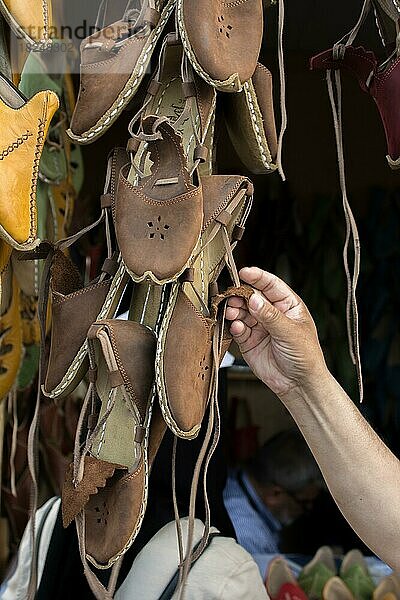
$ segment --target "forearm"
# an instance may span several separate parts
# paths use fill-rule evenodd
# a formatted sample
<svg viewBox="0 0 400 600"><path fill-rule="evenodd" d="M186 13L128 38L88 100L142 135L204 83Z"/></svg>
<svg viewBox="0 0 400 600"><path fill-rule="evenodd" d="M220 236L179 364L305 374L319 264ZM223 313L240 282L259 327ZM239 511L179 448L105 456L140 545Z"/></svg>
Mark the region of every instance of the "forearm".
<svg viewBox="0 0 400 600"><path fill-rule="evenodd" d="M347 520L360 537L375 553L396 570L400 570L400 463L380 439L366 421L350 399L333 377L327 372L325 376L301 389L289 393L281 398L302 432L318 463L331 493Z"/></svg>

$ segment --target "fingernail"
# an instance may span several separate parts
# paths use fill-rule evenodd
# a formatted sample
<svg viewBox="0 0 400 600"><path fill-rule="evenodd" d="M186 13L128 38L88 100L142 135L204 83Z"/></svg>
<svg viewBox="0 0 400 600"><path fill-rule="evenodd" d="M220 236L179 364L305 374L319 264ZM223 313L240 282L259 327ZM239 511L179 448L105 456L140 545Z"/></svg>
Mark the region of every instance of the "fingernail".
<svg viewBox="0 0 400 600"><path fill-rule="evenodd" d="M264 299L259 295L257 294L253 294L250 299L249 302L249 307L253 310L258 312L262 309L265 303Z"/></svg>

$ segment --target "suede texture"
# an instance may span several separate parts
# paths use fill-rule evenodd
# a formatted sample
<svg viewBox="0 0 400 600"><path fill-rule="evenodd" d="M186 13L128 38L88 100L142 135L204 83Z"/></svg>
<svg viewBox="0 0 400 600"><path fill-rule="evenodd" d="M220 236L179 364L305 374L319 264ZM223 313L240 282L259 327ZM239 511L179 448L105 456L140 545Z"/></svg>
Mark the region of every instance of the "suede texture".
<svg viewBox="0 0 400 600"><path fill-rule="evenodd" d="M96 495L99 488L105 487L107 480L114 475L116 469L121 468L117 465L99 460L90 456L86 456L84 460L84 477L76 487L73 482L73 465L71 464L67 470L64 484L62 492L62 512L63 526L67 528L86 505L92 495Z"/></svg>
<svg viewBox="0 0 400 600"><path fill-rule="evenodd" d="M84 40L81 45L81 70L80 87L76 105L71 122L71 131L77 135L81 135L94 126L113 104L123 90L130 78L149 36L133 37L125 41L119 49L113 47L112 41L116 39L126 25L122 22L117 22L98 33ZM93 42L105 43L104 49L94 48L86 49L86 46Z"/></svg>
<svg viewBox="0 0 400 600"><path fill-rule="evenodd" d="M110 559L119 553L129 542L138 521L143 500L145 482L143 461L141 461L137 469L131 474L123 475L124 471L118 471L96 495L91 496L85 509L86 529L86 547L88 556L93 558L100 565L107 565Z"/></svg>
<svg viewBox="0 0 400 600"><path fill-rule="evenodd" d="M39 92L17 111L0 100L0 122L2 134L2 146L0 150L1 169L0 174L0 222L5 234L8 234L8 242L18 249L24 249L25 245L32 247L36 240L37 234L37 222L36 189L39 171L39 162L51 120L59 106L58 97L52 92ZM10 197L15 200L10 203Z"/></svg>
<svg viewBox="0 0 400 600"><path fill-rule="evenodd" d="M236 85L232 87L232 91L236 91L242 84L250 79L254 72L260 51L263 32L263 13L262 0L241 0L237 2L225 2L221 0L182 0L184 25L191 48L200 66L215 81L224 81L237 74Z"/></svg>
<svg viewBox="0 0 400 600"><path fill-rule="evenodd" d="M270 173L273 169L277 153L277 137L273 101L273 88L272 75L266 67L258 63L251 80L248 84L248 89L236 94L225 94L223 98L223 107L228 133L234 147L240 159L250 172L256 174ZM251 95L251 101L247 97Z"/></svg>
<svg viewBox="0 0 400 600"><path fill-rule="evenodd" d="M120 174L119 183L113 210L118 243L126 266L133 278L140 281L148 274L156 283L170 281L185 268L199 240L203 218L203 196L201 186L192 185L187 168L181 138L166 121L158 127L163 139L149 142L148 146L153 164L151 175L142 179L137 187L128 182L124 169ZM154 123L155 117L147 117L144 121L144 129ZM172 179L171 183L161 183Z"/></svg>
<svg viewBox="0 0 400 600"><path fill-rule="evenodd" d="M204 317L196 308L185 294L180 289L165 341L164 354L164 375L166 392L169 399L169 407L176 423L182 431L188 432L195 428L200 427L206 409L212 370L212 337L214 322ZM180 365L180 377L176 376L177 365Z"/></svg>
<svg viewBox="0 0 400 600"><path fill-rule="evenodd" d="M89 332L89 337L95 335L98 330L104 327L108 333L114 355L126 389L129 393L133 403L139 410L143 422L147 412L149 398L154 379L154 366L156 347L156 339L154 333L142 325L134 321L116 320L110 320L98 321Z"/></svg>
<svg viewBox="0 0 400 600"><path fill-rule="evenodd" d="M72 362L85 340L89 328L96 319L110 289L111 278L100 283L95 283L85 288L67 295L61 294L55 291L52 292L52 319L51 346L44 389L49 395L61 382ZM84 366L87 370L87 360Z"/></svg>

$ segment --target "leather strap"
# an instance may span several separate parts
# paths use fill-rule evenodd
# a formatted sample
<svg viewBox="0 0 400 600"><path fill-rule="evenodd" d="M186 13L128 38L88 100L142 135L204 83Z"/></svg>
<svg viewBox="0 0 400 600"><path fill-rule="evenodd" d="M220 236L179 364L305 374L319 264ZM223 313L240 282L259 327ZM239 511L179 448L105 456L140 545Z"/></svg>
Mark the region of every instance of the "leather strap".
<svg viewBox="0 0 400 600"><path fill-rule="evenodd" d="M104 209L106 209L111 208L112 202L112 197L110 193L108 193L100 196L100 203L102 211Z"/></svg>
<svg viewBox="0 0 400 600"><path fill-rule="evenodd" d="M127 145L127 152L132 154L136 154L136 153L139 148L141 141L136 137L132 137L128 140Z"/></svg>
<svg viewBox="0 0 400 600"><path fill-rule="evenodd" d="M202 145L197 145L194 151L194 160L197 161L197 160L202 163L205 163L208 157L208 149L206 146Z"/></svg>
<svg viewBox="0 0 400 600"><path fill-rule="evenodd" d="M193 81L185 82L184 80L182 83L182 91L185 98L189 98L197 96L196 95L196 89Z"/></svg>
<svg viewBox="0 0 400 600"><path fill-rule="evenodd" d="M245 194L246 192L246 196L253 196L254 194L254 184L249 180L248 179L248 184Z"/></svg>
<svg viewBox="0 0 400 600"><path fill-rule="evenodd" d="M120 387L124 385L124 381L122 376L119 370L115 370L117 371L113 371L109 372L108 377L109 383L111 388L116 388Z"/></svg>
<svg viewBox="0 0 400 600"><path fill-rule="evenodd" d="M98 420L98 415L99 414L93 413L88 416L87 425L89 430L92 431L96 427Z"/></svg>
<svg viewBox="0 0 400 600"><path fill-rule="evenodd" d="M219 289L218 282L216 281L212 282L211 282L209 286L209 294L211 298L215 297L215 296L219 295Z"/></svg>
<svg viewBox="0 0 400 600"><path fill-rule="evenodd" d="M135 442L141 444L145 438L146 432L147 431L145 427L140 426L136 425L135 428L134 438Z"/></svg>
<svg viewBox="0 0 400 600"><path fill-rule="evenodd" d="M225 210L224 210L219 213L215 220L219 223L226 227L228 226L232 219L232 217L231 213Z"/></svg>
<svg viewBox="0 0 400 600"><path fill-rule="evenodd" d="M241 241L245 232L245 227L239 226L241 225L236 225L232 233L232 240L235 241Z"/></svg>
<svg viewBox="0 0 400 600"><path fill-rule="evenodd" d="M147 91L148 94L152 96L156 96L159 92L161 88L162 84L161 82L155 79L152 79L149 84Z"/></svg>
<svg viewBox="0 0 400 600"><path fill-rule="evenodd" d="M182 274L180 277L180 281L183 283L190 283L194 282L195 278L195 272L194 268L187 268Z"/></svg>
<svg viewBox="0 0 400 600"><path fill-rule="evenodd" d="M118 269L118 264L117 260L114 257L110 258L106 258L101 269L103 273L106 273L112 276L112 277L117 273Z"/></svg>
<svg viewBox="0 0 400 600"><path fill-rule="evenodd" d="M152 8L147 8L147 9L144 15L143 21L154 29L158 24L160 19L160 14L156 9Z"/></svg>

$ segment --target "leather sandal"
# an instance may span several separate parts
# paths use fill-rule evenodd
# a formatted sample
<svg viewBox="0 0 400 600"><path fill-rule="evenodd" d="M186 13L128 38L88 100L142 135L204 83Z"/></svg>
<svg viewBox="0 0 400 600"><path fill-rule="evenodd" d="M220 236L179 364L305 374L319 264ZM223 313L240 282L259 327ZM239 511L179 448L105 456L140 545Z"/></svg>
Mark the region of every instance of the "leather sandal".
<svg viewBox="0 0 400 600"><path fill-rule="evenodd" d="M24 39L32 50L41 50L48 47L53 42L50 36L53 25L52 3L51 0L0 0L0 10L6 20L17 37Z"/></svg>
<svg viewBox="0 0 400 600"><path fill-rule="evenodd" d="M156 423L150 428L155 395L154 382L154 362L156 347L156 337L150 329L132 321L118 320L95 322L89 331L88 336L91 371L90 376L91 384L81 414L81 424L86 423L84 433L78 429L74 464L68 472L63 492L63 521L65 527L76 517L81 546L84 550L84 558L99 568L109 568L128 550L138 533L145 513L147 501L149 471L166 428L159 413L155 412ZM78 450L83 437L83 451Z"/></svg>
<svg viewBox="0 0 400 600"><path fill-rule="evenodd" d="M122 20L109 26L87 38L81 43L81 81L79 94L68 134L80 144L88 144L94 142L106 132L133 98L141 83L145 74L155 47L175 6L175 0L160 0L159 10L155 8L154 0L143 0L141 11L127 11Z"/></svg>
<svg viewBox="0 0 400 600"><path fill-rule="evenodd" d="M36 191L39 172L39 163L50 122L59 105L57 96L52 91L43 91L36 94L28 101L24 96L6 77L0 75L0 117L2 137L2 149L0 153L0 159L2 163L2 174L0 200L0 236L15 249L22 250L31 250L39 244L37 236L37 220ZM9 199L17 196L19 200L10 204ZM31 165L31 169L27 169L27 165Z"/></svg>
<svg viewBox="0 0 400 600"><path fill-rule="evenodd" d="M245 82L250 80L255 70L261 47L263 32L263 11L262 0L243 0L239 2L224 2L220 0L177 0L177 14L179 30L185 50L195 70L209 84L224 92L240 92Z"/></svg>
<svg viewBox="0 0 400 600"><path fill-rule="evenodd" d="M193 184L182 145L182 139L165 117L148 116L142 121L142 131L132 141L147 142L147 151L153 164L151 174L140 178L138 185L132 185L128 180L128 167L124 167L120 174L118 187L113 206L113 215L118 243L126 269L135 282L150 280L159 285L174 281L190 265L199 244L203 217L203 198L201 184Z"/></svg>
<svg viewBox="0 0 400 600"><path fill-rule="evenodd" d="M101 275L87 286L82 288L80 276L72 262L61 252L57 251L52 259L49 269L51 307L51 320L52 324L50 349L45 380L42 390L45 395L51 398L64 397L76 387L86 373L88 366L86 336L89 328L95 320L113 317L129 278L118 254L113 251L108 234L108 257L103 266ZM109 213L115 188L115 182L121 167L127 159L125 151L117 148L109 157L105 193L102 197L102 214L97 222L63 242L59 243L59 248L66 248L86 233L104 221L107 232L109 225ZM65 336L65 330L69 330L69 337Z"/></svg>
<svg viewBox="0 0 400 600"><path fill-rule="evenodd" d="M272 76L269 70L259 62L251 79L245 83L241 92L237 94L223 94L224 115L228 133L239 158L250 172L256 174L266 174L274 172L277 168L276 162L278 147L273 103Z"/></svg>
<svg viewBox="0 0 400 600"><path fill-rule="evenodd" d="M216 322L216 314L211 307L211 301L215 293L215 285L227 259L232 270L232 251L243 234L244 226L251 208L253 187L248 178L237 176L209 176L201 179L206 200L202 233L202 244L193 267L185 272L180 280L173 285L158 337L156 363L156 382L160 405L166 423L176 436L186 439L193 439L198 435L209 400L216 368L213 352L213 338ZM183 376L176 378L176 365L180 365ZM236 279L238 288L241 283Z"/></svg>

